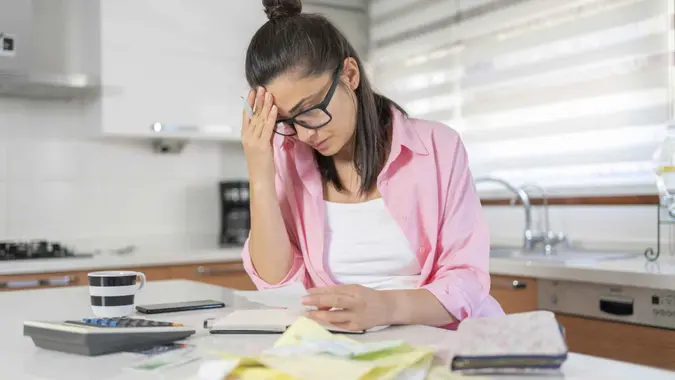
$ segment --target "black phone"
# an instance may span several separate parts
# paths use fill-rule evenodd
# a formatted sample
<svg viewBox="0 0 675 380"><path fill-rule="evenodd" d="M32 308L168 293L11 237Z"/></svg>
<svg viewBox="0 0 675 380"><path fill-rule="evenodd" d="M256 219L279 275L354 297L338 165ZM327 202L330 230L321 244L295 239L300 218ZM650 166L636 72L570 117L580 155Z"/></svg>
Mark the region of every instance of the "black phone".
<svg viewBox="0 0 675 380"><path fill-rule="evenodd" d="M149 314L154 314L174 312L196 310L219 308L226 307L223 302L212 300L199 300L195 301L191 301L145 305L139 305L135 307L140 313Z"/></svg>

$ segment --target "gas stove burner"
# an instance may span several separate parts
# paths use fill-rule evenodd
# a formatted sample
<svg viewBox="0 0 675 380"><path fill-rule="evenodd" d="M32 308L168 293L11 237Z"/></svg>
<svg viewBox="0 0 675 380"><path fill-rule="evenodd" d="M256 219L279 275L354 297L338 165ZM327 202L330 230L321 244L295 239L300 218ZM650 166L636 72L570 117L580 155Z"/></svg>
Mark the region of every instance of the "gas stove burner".
<svg viewBox="0 0 675 380"><path fill-rule="evenodd" d="M42 240L36 240L34 241L0 241L0 260L15 260L36 259L57 258L74 257L78 255L73 251L61 243Z"/></svg>

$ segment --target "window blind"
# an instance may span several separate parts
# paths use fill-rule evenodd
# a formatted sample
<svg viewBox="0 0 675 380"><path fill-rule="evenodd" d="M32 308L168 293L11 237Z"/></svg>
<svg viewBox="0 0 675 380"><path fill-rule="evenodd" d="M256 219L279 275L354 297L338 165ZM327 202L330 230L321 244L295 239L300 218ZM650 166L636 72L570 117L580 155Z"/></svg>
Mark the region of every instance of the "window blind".
<svg viewBox="0 0 675 380"><path fill-rule="evenodd" d="M412 116L445 122L460 133L469 153L470 165L475 177L487 175L500 177L516 185L538 184L557 195L640 193L655 193L652 157L672 116L672 0L373 0L370 7L371 39L369 66L377 89L402 105ZM504 195L498 186L485 184L480 187L482 195Z"/></svg>

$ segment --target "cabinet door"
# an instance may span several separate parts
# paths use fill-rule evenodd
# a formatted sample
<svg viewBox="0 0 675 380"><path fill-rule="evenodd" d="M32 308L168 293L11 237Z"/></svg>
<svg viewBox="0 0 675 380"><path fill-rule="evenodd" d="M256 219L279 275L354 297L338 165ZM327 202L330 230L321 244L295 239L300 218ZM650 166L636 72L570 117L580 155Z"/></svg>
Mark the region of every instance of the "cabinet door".
<svg viewBox="0 0 675 380"><path fill-rule="evenodd" d="M245 271L242 263L215 263L213 264L204 264L196 265L176 266L171 269L173 278L179 278L202 282L229 288L241 290L256 290L255 286L248 275Z"/></svg>
<svg viewBox="0 0 675 380"><path fill-rule="evenodd" d="M117 0L101 3L102 76L104 87L101 103L101 115L104 134L154 137L157 133L185 135L197 138L212 138L217 139L238 137L241 123L241 97L247 88L244 75L245 52L248 41L265 17L258 2L207 0L194 1L174 0L148 0L140 2L131 0ZM156 123L160 123L163 127L160 132Z"/></svg>
<svg viewBox="0 0 675 380"><path fill-rule="evenodd" d="M536 280L531 278L496 275L491 275L491 294L501 305L505 313L510 314L537 310L537 293Z"/></svg>
<svg viewBox="0 0 675 380"><path fill-rule="evenodd" d="M146 281L151 281L168 280L172 279L171 266L153 266L151 267L129 267L119 269L124 270L135 271L143 273L146 277Z"/></svg>
<svg viewBox="0 0 675 380"><path fill-rule="evenodd" d="M557 314L557 319L565 328L567 343L570 351L590 355L633 363L675 370L675 330L669 330L629 324L567 315Z"/></svg>
<svg viewBox="0 0 675 380"><path fill-rule="evenodd" d="M0 291L5 291L48 288L54 287L73 286L88 285L87 272L58 272L54 273L36 273L28 274L6 275L0 275Z"/></svg>

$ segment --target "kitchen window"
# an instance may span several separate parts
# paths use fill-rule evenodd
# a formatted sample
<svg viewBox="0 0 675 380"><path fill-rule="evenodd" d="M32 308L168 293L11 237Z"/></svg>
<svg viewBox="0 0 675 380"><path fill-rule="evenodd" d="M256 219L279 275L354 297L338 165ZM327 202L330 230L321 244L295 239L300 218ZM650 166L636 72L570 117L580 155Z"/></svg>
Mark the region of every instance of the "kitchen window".
<svg viewBox="0 0 675 380"><path fill-rule="evenodd" d="M474 176L491 175L503 178L517 185L539 184L556 196L637 194L656 194L652 157L672 116L672 80L671 75L673 44L673 2L664 0L373 0L371 6L371 51L369 62L376 89L401 104L413 116L445 122L460 133L467 147ZM481 196L504 196L500 187L480 184Z"/></svg>

